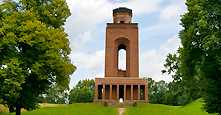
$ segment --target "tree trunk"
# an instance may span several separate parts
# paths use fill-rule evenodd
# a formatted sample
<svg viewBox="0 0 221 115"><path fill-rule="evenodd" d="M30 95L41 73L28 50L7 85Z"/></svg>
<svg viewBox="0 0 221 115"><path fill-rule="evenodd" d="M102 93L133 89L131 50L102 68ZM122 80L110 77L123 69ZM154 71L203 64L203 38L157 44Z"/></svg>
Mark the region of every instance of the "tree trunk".
<svg viewBox="0 0 221 115"><path fill-rule="evenodd" d="M19 104L17 104L16 107L16 115L21 115L21 108Z"/></svg>

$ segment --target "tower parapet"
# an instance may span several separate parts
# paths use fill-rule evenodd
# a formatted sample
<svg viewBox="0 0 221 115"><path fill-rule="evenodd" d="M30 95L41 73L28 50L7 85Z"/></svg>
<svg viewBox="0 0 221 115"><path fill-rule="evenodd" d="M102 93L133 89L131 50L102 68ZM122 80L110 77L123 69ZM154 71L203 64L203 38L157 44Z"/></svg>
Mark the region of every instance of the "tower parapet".
<svg viewBox="0 0 221 115"><path fill-rule="evenodd" d="M113 10L113 19L114 17L113 23L131 23L132 15L132 10L125 7L120 7Z"/></svg>

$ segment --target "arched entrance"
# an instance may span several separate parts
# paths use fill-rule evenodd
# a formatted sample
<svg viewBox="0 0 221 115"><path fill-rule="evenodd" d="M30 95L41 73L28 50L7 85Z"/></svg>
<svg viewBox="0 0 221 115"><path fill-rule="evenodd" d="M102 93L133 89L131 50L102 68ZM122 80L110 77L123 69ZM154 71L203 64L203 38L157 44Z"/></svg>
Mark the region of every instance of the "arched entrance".
<svg viewBox="0 0 221 115"><path fill-rule="evenodd" d="M129 49L130 41L126 38L120 37L122 38L117 38L115 41L115 45L117 49L115 50L117 54L115 58L117 63L116 65L118 66L114 68L117 68L117 76L120 77L129 77L130 75L130 70L129 72L130 64L129 66L130 60L131 59L127 57L129 57L130 47ZM126 58L124 60L126 64L125 65L125 69L119 68L119 63L120 59L119 61L120 54L119 56L119 51L120 51L122 50L126 52L126 56L125 56Z"/></svg>

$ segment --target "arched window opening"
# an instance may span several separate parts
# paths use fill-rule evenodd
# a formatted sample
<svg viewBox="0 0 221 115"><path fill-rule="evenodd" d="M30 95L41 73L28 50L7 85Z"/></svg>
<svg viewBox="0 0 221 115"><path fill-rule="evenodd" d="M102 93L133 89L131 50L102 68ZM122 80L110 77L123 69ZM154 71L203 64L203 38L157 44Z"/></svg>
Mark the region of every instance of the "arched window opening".
<svg viewBox="0 0 221 115"><path fill-rule="evenodd" d="M118 52L118 69L120 70L124 70L125 72L126 68L126 50L124 49L120 49Z"/></svg>

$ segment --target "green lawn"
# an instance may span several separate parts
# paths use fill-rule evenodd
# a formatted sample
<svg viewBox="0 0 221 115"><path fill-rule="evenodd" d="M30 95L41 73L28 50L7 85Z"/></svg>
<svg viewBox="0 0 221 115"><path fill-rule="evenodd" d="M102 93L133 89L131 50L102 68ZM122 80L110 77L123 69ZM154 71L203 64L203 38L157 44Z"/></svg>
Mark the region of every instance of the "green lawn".
<svg viewBox="0 0 221 115"><path fill-rule="evenodd" d="M52 105L48 105L51 106L55 106L53 107L49 107L46 105L40 105L44 107L42 107L36 110L32 111L26 111L22 112L22 115L117 115L118 113L118 108L114 107L104 107L103 104L97 104L91 103L87 104L79 103L74 103L76 104L66 105L58 105L60 104ZM126 111L125 111L124 115L210 115L201 109L202 107L202 99L199 99L187 105L182 107L180 106L171 106L159 104L154 104L140 103L139 102L137 107L126 107ZM10 114L7 112L8 110L1 107L0 114L7 114L11 115L12 114L14 115L16 113L13 113Z"/></svg>
<svg viewBox="0 0 221 115"><path fill-rule="evenodd" d="M182 107L183 106L171 106L159 104L138 104L138 106L136 107L130 108L126 108L126 113L125 111L124 115L143 115L141 114L148 115L211 115L201 109L202 108L203 100L201 99L199 99L187 105Z"/></svg>
<svg viewBox="0 0 221 115"><path fill-rule="evenodd" d="M125 112L124 115L176 115L176 110L180 108L180 106L171 106L159 104L149 104L141 103L143 104L138 104L138 106L136 107L127 107Z"/></svg>
<svg viewBox="0 0 221 115"><path fill-rule="evenodd" d="M175 111L178 113L182 113L182 115L191 115L189 114L196 115L212 115L210 114L209 114L200 108L204 107L203 106L203 99L201 98L199 99L198 99L187 105L180 108Z"/></svg>
<svg viewBox="0 0 221 115"><path fill-rule="evenodd" d="M118 113L117 108L109 107L104 107L103 104L95 104L91 103L89 104L78 103L74 104L68 105L63 105L55 107L48 107L40 108L36 110L32 111L28 111L22 112L22 115L117 115ZM10 113L6 113L4 114L8 114ZM12 113L10 114L14 114L16 113Z"/></svg>

